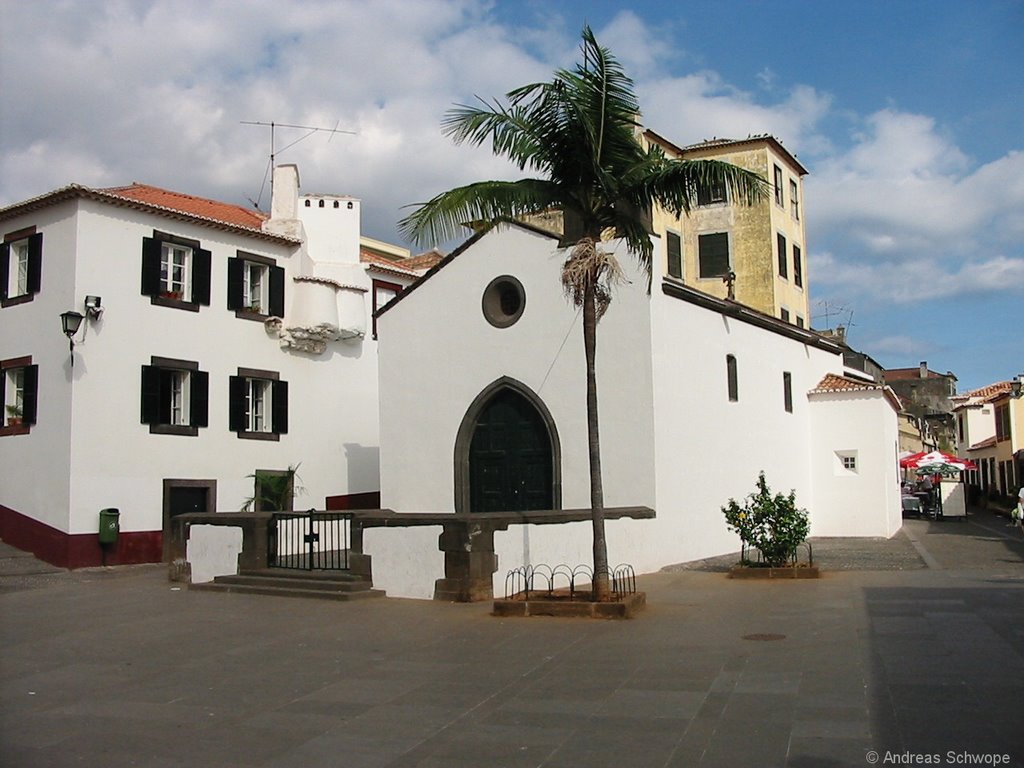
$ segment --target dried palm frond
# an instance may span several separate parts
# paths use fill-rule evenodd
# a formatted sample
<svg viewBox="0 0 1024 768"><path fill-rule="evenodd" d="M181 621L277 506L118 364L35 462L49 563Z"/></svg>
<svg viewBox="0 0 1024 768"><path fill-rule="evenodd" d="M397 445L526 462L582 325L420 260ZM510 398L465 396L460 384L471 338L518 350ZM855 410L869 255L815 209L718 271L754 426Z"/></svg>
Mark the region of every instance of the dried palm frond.
<svg viewBox="0 0 1024 768"><path fill-rule="evenodd" d="M585 236L572 249L562 267L561 278L564 293L577 307L582 305L588 288L592 288L595 298L598 320L602 317L610 304L614 287L627 282L624 272L614 255L601 249L593 239Z"/></svg>

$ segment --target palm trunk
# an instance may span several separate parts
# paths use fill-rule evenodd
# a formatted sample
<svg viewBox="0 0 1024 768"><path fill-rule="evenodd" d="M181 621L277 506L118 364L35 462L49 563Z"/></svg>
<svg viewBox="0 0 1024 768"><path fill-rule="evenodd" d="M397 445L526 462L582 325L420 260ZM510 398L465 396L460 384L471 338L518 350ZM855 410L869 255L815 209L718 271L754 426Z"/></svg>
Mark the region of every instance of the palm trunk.
<svg viewBox="0 0 1024 768"><path fill-rule="evenodd" d="M607 547L605 535L603 489L601 465L596 372L596 335L598 322L594 289L591 283L585 290L583 305L583 331L587 371L586 387L588 440L589 448L591 508L592 512L594 587L597 599L606 599L610 593Z"/></svg>

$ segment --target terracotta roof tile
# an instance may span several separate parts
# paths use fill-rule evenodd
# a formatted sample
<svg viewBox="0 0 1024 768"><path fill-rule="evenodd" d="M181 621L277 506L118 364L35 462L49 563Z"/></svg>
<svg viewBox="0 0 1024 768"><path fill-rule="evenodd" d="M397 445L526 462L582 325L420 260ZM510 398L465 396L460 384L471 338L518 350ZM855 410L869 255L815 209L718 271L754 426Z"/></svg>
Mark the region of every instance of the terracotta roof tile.
<svg viewBox="0 0 1024 768"><path fill-rule="evenodd" d="M881 391L897 411L902 410L902 404L898 396L888 387L882 384L855 379L830 373L826 375L809 394L833 392L871 391Z"/></svg>
<svg viewBox="0 0 1024 768"><path fill-rule="evenodd" d="M1012 391L1012 381L1002 381L958 395L956 399L974 400L978 400L982 402L988 402Z"/></svg>
<svg viewBox="0 0 1024 768"><path fill-rule="evenodd" d="M973 445L968 448L968 452L993 447L997 444L997 436L992 436Z"/></svg>
<svg viewBox="0 0 1024 768"><path fill-rule="evenodd" d="M106 188L99 191L120 197L233 225L259 230L267 216L259 211L232 204L189 195L143 184L134 183L127 186Z"/></svg>
<svg viewBox="0 0 1024 768"><path fill-rule="evenodd" d="M411 269L421 270L422 269L429 269L437 265L446 255L437 249L433 249L429 251L409 258L401 262L402 266Z"/></svg>
<svg viewBox="0 0 1024 768"><path fill-rule="evenodd" d="M433 253L402 259L390 259L366 249L360 249L360 262L368 265L372 269L412 277L420 277L424 272L438 263L443 256L433 257ZM421 258L430 254L431 259Z"/></svg>

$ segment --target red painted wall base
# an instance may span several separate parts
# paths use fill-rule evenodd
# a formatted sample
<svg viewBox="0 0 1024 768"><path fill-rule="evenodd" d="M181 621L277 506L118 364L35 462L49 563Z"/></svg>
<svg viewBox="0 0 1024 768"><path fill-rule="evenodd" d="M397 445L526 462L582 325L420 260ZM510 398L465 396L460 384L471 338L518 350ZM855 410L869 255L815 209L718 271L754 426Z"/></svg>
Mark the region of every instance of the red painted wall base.
<svg viewBox="0 0 1024 768"><path fill-rule="evenodd" d="M380 509L380 491L376 492L370 492L326 497L326 509L340 511L374 509Z"/></svg>
<svg viewBox="0 0 1024 768"><path fill-rule="evenodd" d="M119 533L117 543L104 549L99 543L97 533L69 534L0 505L0 538L6 543L19 549L31 552L40 559L57 566L71 569L104 565L120 565L161 562L163 554L162 531L126 532Z"/></svg>

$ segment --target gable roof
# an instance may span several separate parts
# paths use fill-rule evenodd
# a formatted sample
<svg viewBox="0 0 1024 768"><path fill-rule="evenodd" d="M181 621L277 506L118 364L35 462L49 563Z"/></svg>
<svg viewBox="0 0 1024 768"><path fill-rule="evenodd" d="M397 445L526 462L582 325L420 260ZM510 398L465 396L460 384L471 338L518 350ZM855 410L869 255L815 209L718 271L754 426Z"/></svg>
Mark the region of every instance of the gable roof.
<svg viewBox="0 0 1024 768"><path fill-rule="evenodd" d="M1001 381L964 393L955 396L950 399L955 402L958 407L973 405L980 405L990 403L1012 392L1012 381Z"/></svg>
<svg viewBox="0 0 1024 768"><path fill-rule="evenodd" d="M793 167L802 176L809 173L806 167L774 137L768 134L753 136L749 136L745 139L736 139L716 138L698 143L680 147L651 129L644 129L644 136L649 140L672 152L683 156L700 152L726 150L740 150L759 145L767 145Z"/></svg>
<svg viewBox="0 0 1024 768"><path fill-rule="evenodd" d="M284 236L263 231L262 224L267 218L265 214L232 204L175 192L148 185L134 183L123 187L103 188L92 188L77 184L72 184L16 204L0 209L0 221L43 209L71 199L87 199L199 224L275 242L293 245L301 241Z"/></svg>
<svg viewBox="0 0 1024 768"><path fill-rule="evenodd" d="M820 394L840 392L850 392L879 391L883 393L886 398L897 412L902 411L902 404L899 398L891 388L885 385L855 379L831 373L825 376L814 389L807 394Z"/></svg>
<svg viewBox="0 0 1024 768"><path fill-rule="evenodd" d="M515 221L504 221L476 232L450 253L440 258L422 277L405 290L374 313L374 318L379 317L392 309L458 257L464 253L473 245L495 229L504 228L518 228L548 238L557 242L558 236L547 230L524 223ZM426 253L431 254L436 252L440 256L440 252L435 249Z"/></svg>
<svg viewBox="0 0 1024 768"><path fill-rule="evenodd" d="M904 368L885 369L885 380L892 381L913 380L921 378L920 374L921 366L914 366L916 367ZM956 376L950 372L943 374L936 372L926 368L926 378L951 378L956 379Z"/></svg>
<svg viewBox="0 0 1024 768"><path fill-rule="evenodd" d="M268 216L260 211L240 206L172 191L134 182L127 186L104 188L99 191L159 207L190 214L204 218L253 229L259 229Z"/></svg>

